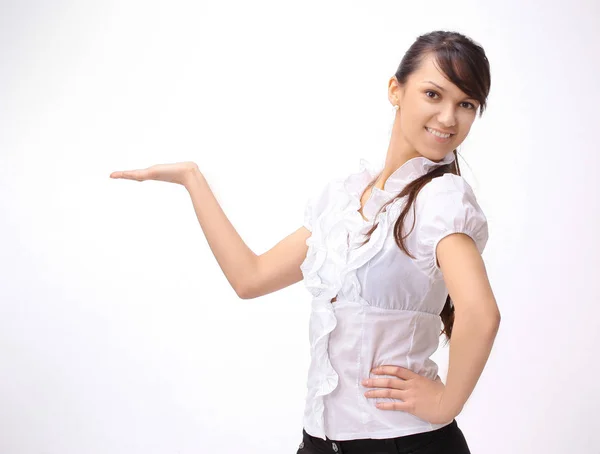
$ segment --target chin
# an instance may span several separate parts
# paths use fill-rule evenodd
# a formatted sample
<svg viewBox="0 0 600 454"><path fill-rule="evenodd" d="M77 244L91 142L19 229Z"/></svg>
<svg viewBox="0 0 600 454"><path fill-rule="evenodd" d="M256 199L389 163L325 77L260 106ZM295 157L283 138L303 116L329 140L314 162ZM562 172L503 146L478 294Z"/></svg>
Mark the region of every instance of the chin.
<svg viewBox="0 0 600 454"><path fill-rule="evenodd" d="M454 147L452 150L445 152L441 152L437 150L434 150L423 153L421 152L418 153L430 160L436 162L443 160L446 156L454 150Z"/></svg>

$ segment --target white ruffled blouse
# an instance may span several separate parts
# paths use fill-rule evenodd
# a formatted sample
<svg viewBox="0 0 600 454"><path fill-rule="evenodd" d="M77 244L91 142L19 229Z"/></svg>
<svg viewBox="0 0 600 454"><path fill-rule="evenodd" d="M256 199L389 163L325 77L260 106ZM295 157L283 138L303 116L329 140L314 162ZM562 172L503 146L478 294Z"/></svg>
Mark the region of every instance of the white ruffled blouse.
<svg viewBox="0 0 600 454"><path fill-rule="evenodd" d="M437 350L442 327L440 315L448 294L435 254L437 244L444 236L459 232L471 236L482 253L488 238L487 222L471 188L462 177L450 173L435 178L422 189L415 201L416 219L415 228L405 241L408 249L416 258L410 258L394 242L393 227L404 205L406 197L394 201L373 220L379 208L398 194L405 185L438 165L453 162L455 156L451 153L438 163L423 157L411 158L387 179L383 190L374 187L363 209L367 222L360 213L360 198L367 186L383 170L372 168L365 159L360 159L360 171L343 178L332 179L319 193L309 199L305 211L304 226L313 233L307 240L308 252L301 266L305 284L312 296L309 330L311 353L304 418L304 427L307 433L323 439L344 440L364 438L390 438L438 429L446 424L431 424L406 412L377 409L375 403L394 399L365 397L361 381L371 375L369 370L380 365L399 365L434 380L439 368L429 357ZM374 222L379 223L367 244L357 248ZM407 232L413 224L413 209L405 218Z"/></svg>

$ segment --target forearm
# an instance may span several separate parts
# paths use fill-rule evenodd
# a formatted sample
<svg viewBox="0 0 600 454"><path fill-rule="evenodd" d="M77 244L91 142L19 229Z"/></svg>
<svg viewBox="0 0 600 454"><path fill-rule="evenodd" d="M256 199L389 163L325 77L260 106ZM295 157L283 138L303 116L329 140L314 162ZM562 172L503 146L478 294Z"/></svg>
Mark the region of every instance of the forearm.
<svg viewBox="0 0 600 454"><path fill-rule="evenodd" d="M450 342L449 365L442 405L452 414L458 415L471 394L480 376L489 357L499 326L499 320L498 316L477 314L466 311L462 313L456 313Z"/></svg>
<svg viewBox="0 0 600 454"><path fill-rule="evenodd" d="M246 280L251 273L255 266L257 256L244 242L226 216L204 177L199 170L194 170L186 180L185 186L191 198L196 215L211 250L225 276L238 295L242 297L246 284Z"/></svg>

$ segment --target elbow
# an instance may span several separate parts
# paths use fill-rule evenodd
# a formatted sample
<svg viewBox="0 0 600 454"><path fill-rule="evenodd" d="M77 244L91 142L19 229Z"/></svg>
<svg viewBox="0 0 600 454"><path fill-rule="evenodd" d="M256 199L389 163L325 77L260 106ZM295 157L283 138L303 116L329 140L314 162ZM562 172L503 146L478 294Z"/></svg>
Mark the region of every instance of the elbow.
<svg viewBox="0 0 600 454"><path fill-rule="evenodd" d="M495 334L499 329L501 318L500 314L498 310L490 311L467 311L458 312L455 318L464 320L467 323L477 327L481 330Z"/></svg>
<svg viewBox="0 0 600 454"><path fill-rule="evenodd" d="M244 286L236 288L235 287L235 291L238 297L243 300L248 300L256 298L256 296L248 287Z"/></svg>
<svg viewBox="0 0 600 454"><path fill-rule="evenodd" d="M238 297L239 298L243 300L251 299L251 298L246 288L237 288L235 289L234 289Z"/></svg>
<svg viewBox="0 0 600 454"><path fill-rule="evenodd" d="M490 331L494 332L495 334L498 330L500 325L501 320L501 316L499 311L494 311L493 313L486 317L486 325L489 326Z"/></svg>
<svg viewBox="0 0 600 454"><path fill-rule="evenodd" d="M243 300L247 300L254 299L260 296L259 290L256 284L258 280L256 271L257 267L257 263L256 261L245 268L242 274L236 278L232 285L238 297ZM254 257L257 261L257 256Z"/></svg>
<svg viewBox="0 0 600 454"><path fill-rule="evenodd" d="M492 314L491 318L493 322L496 326L499 326L501 321L501 314L496 304L495 307L495 308Z"/></svg>

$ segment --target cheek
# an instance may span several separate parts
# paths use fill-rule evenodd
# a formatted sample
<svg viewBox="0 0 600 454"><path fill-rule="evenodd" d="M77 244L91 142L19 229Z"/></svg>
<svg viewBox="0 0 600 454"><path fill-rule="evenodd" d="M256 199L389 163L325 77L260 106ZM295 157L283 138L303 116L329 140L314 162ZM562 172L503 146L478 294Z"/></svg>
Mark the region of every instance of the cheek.
<svg viewBox="0 0 600 454"><path fill-rule="evenodd" d="M468 134L475 119L475 113L466 113L461 117L457 118L460 133L464 138Z"/></svg>
<svg viewBox="0 0 600 454"><path fill-rule="evenodd" d="M422 140L422 133L427 131L423 128L431 121L428 121L428 117L419 111L405 111L403 116L401 118L401 127L407 137L408 138L412 138L414 140Z"/></svg>

